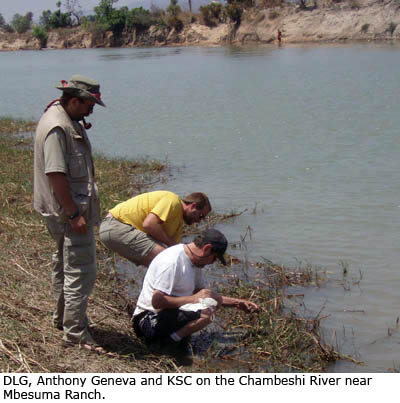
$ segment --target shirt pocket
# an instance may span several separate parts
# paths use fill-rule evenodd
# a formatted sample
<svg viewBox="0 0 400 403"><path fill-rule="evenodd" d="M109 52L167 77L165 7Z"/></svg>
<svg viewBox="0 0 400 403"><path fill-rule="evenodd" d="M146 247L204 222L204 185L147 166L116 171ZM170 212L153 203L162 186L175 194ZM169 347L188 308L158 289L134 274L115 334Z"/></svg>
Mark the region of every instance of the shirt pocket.
<svg viewBox="0 0 400 403"><path fill-rule="evenodd" d="M82 153L79 153L71 155L70 159L69 168L71 178L77 179L79 178L83 178L88 176L87 164L86 161L85 154Z"/></svg>

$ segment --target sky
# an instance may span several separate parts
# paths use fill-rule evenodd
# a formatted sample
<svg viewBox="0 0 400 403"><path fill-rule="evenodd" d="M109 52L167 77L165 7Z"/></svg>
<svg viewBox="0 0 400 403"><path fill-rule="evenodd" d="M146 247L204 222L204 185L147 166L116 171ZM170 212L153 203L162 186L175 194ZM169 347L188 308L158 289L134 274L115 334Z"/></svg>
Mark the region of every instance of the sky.
<svg viewBox="0 0 400 403"><path fill-rule="evenodd" d="M38 20L44 10L49 10L53 11L57 10L56 4L58 0L0 0L0 15L1 13L8 23L16 13L23 15L30 11L34 14L33 19ZM169 0L120 0L113 6L117 8L124 6L128 6L130 9L136 7L142 6L148 8L153 4L164 8L169 4ZM93 7L97 6L100 2L100 0L80 0L79 3L86 12L91 13L93 12ZM187 3L187 0L178 0L178 3L183 9ZM195 5L195 0L191 2ZM62 4L63 0L61 0Z"/></svg>

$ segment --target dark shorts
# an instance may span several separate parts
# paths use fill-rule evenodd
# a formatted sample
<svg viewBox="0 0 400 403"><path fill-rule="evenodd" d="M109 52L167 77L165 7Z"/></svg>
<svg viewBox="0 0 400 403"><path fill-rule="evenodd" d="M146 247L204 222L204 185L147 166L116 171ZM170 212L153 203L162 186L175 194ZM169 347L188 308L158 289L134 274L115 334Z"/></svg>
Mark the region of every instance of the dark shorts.
<svg viewBox="0 0 400 403"><path fill-rule="evenodd" d="M149 311L145 311L133 318L133 327L136 333L140 337L144 337L146 341L150 342L166 338L172 333L177 331L190 322L200 318L200 311L194 312L189 312L178 309L168 309L157 313Z"/></svg>

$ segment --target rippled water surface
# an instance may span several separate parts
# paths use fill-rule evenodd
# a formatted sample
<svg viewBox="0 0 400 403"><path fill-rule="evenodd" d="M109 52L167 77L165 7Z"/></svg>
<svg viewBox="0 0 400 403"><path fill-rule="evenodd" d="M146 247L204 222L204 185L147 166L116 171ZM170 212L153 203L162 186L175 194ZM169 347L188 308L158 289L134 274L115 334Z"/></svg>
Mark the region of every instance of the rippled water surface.
<svg viewBox="0 0 400 403"><path fill-rule="evenodd" d="M323 309L326 339L337 343L339 349L366 363L360 368L346 363L338 363L330 370L342 372L379 372L400 367L400 337L395 322L400 313L399 235L400 213L399 132L400 48L392 45L343 45L305 47L106 49L0 53L1 114L38 119L48 102L59 95L53 85L75 73L82 73L98 79L102 85L102 96L108 108L96 107L94 115L89 119L95 127L89 133L96 150L104 154L131 157L146 155L160 159L167 159L176 169L174 178L166 187L181 194L196 191L208 192L216 212L245 211L235 222L220 227L232 242L238 242L250 225L252 237L247 239L247 254L252 259L267 258L275 262L293 266L308 263L327 271L332 279L327 286L306 292L304 303L308 314L313 315ZM231 250L240 257L245 251Z"/></svg>

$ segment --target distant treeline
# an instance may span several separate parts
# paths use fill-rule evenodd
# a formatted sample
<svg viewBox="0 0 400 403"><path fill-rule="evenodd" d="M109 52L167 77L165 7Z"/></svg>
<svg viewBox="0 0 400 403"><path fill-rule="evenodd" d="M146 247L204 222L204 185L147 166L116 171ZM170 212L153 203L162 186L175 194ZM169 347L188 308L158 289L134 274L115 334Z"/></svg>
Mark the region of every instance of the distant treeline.
<svg viewBox="0 0 400 403"><path fill-rule="evenodd" d="M100 0L97 6L93 8L94 14L90 15L84 15L80 0L64 0L55 2L56 11L44 10L35 25L33 21L34 14L30 12L23 15L16 13L8 23L0 12L0 31L8 33L23 33L32 30L35 36L45 37L47 31L60 28L69 28L80 26L90 31L111 31L117 34L126 31L148 29L152 24L170 28L181 29L185 23L195 22L197 17L192 14L192 0L187 0L189 13L183 13L177 0L170 0L170 5L164 10L152 4L149 10L142 7L129 9L125 6L116 9L117 0ZM204 24L212 26L221 22L232 21L239 24L244 9L259 6L269 7L284 6L286 0L211 0L209 4L200 7L200 13L198 17ZM301 6L307 0L294 0ZM293 3L293 0L286 1Z"/></svg>

